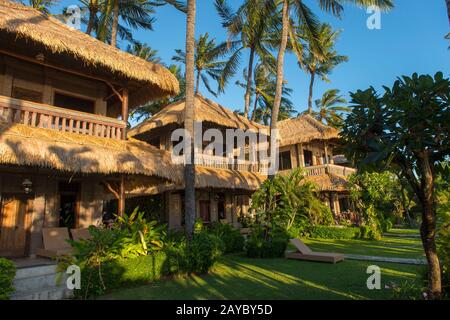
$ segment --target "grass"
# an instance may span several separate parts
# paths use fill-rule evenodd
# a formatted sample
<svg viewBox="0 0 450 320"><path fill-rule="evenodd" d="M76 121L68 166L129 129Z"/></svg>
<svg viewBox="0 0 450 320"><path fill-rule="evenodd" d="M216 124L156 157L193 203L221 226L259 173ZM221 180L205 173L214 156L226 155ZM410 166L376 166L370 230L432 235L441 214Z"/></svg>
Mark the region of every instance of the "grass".
<svg viewBox="0 0 450 320"><path fill-rule="evenodd" d="M222 258L212 274L199 276L193 275L188 277L157 281L144 286L114 291L100 298L103 299L247 299L388 299L392 297L392 290L383 288L385 284L392 282L399 284L408 280L418 283L423 266L393 264L394 263L376 263L381 269L381 276L382 288L378 290L368 290L366 286L367 276L366 268L373 263L362 261L347 260L336 265L284 259L253 259L236 255L230 255Z"/></svg>
<svg viewBox="0 0 450 320"><path fill-rule="evenodd" d="M422 245L420 238L406 237L397 237L388 235L377 241L355 239L345 240L323 239L304 239L304 242L310 246L315 251L330 251L338 253L364 255L389 257L421 259L425 257ZM394 233L396 229L392 229L389 233Z"/></svg>

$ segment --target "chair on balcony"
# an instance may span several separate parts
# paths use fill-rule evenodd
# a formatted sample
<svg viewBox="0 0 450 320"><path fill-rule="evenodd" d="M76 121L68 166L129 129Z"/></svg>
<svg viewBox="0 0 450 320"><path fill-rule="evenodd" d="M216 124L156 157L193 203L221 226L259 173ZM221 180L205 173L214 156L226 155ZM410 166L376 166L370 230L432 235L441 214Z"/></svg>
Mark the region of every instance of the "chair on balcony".
<svg viewBox="0 0 450 320"><path fill-rule="evenodd" d="M344 260L344 256L342 254L332 253L318 252L314 252L305 244L299 239L295 238L296 239L290 239L290 241L296 248L298 252L290 252L286 254L286 258L292 259L321 262L326 262L335 264L336 263Z"/></svg>
<svg viewBox="0 0 450 320"><path fill-rule="evenodd" d="M62 256L72 255L73 249L67 240L70 240L69 233L67 228L43 228L42 232L44 248L37 249L36 255L41 257L54 258Z"/></svg>

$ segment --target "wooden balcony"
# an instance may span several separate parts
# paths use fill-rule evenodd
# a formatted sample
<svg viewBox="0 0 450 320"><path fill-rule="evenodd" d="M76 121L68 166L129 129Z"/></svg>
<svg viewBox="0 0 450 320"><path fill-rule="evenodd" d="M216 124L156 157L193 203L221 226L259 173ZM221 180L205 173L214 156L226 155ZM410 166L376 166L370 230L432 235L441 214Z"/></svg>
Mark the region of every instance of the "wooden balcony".
<svg viewBox="0 0 450 320"><path fill-rule="evenodd" d="M353 168L347 167L331 164L326 164L324 165L320 165L307 167L303 168L305 172L305 176L314 176L328 174L333 174L347 177L351 175L352 174L356 173L357 170Z"/></svg>
<svg viewBox="0 0 450 320"><path fill-rule="evenodd" d="M201 166L220 169L224 169L241 171L248 172L262 173L267 171L263 164L255 162L247 161L239 161L239 164L236 160L220 156L209 155L201 154L195 154L195 164ZM179 164L184 164L184 156L174 158L174 163Z"/></svg>
<svg viewBox="0 0 450 320"><path fill-rule="evenodd" d="M126 126L125 122L120 120L99 115L76 111L38 103L16 99L4 96L0 96L0 121L4 121L10 123L18 123L34 127L44 128L58 131L75 133L113 139L124 139L124 134Z"/></svg>

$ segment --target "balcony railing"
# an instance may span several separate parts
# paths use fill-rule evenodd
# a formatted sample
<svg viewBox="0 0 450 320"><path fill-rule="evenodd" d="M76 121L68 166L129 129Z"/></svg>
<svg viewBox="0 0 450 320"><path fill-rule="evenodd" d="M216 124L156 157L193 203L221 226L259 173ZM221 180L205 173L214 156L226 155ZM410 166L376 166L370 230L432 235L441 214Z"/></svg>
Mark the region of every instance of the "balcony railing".
<svg viewBox="0 0 450 320"><path fill-rule="evenodd" d="M327 164L323 165L320 165L307 167L303 168L306 176L314 176L328 174L333 174L343 176L349 176L354 173L356 173L356 169L332 164Z"/></svg>
<svg viewBox="0 0 450 320"><path fill-rule="evenodd" d="M195 164L201 166L213 168L233 170L248 172L262 173L267 171L266 167L261 163L240 160L239 162L236 160L225 157L203 154L195 154ZM180 156L178 157L174 157L174 163L179 164L184 164L184 157Z"/></svg>
<svg viewBox="0 0 450 320"><path fill-rule="evenodd" d="M120 120L99 115L76 111L57 107L23 100L16 99L4 96L0 96L0 121L4 121L10 123L18 123L34 127L45 128L64 132L68 132L113 139L123 139L126 126L125 122Z"/></svg>

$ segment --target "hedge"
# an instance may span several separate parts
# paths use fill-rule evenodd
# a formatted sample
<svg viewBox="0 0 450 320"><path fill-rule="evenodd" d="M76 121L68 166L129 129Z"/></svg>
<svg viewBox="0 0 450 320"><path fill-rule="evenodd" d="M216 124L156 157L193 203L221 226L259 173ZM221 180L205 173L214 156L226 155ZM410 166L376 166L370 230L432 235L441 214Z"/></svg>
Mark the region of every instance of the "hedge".
<svg viewBox="0 0 450 320"><path fill-rule="evenodd" d="M95 296L103 294L107 290L143 284L156 280L169 273L169 266L167 262L167 257L165 253L160 252L155 254L140 257L132 259L122 259L109 262L101 265L100 268L103 285L100 276L98 268L86 268L82 269L82 279L81 283L82 289L76 290L75 294L79 297L86 298L91 296ZM89 292L86 296L86 288Z"/></svg>
<svg viewBox="0 0 450 320"><path fill-rule="evenodd" d="M267 241L260 239L255 240L251 239L247 241L246 248L247 256L251 258L272 258L283 257L287 246L287 240L283 239L274 239Z"/></svg>
<svg viewBox="0 0 450 320"><path fill-rule="evenodd" d="M313 227L310 232L310 238L333 239L352 239L360 237L360 229L356 227L344 227L326 226L322 226L318 225Z"/></svg>
<svg viewBox="0 0 450 320"><path fill-rule="evenodd" d="M13 292L14 292L13 281L15 277L16 273L16 268L13 262L4 258L0 258L0 300L5 300L9 299L9 295Z"/></svg>

